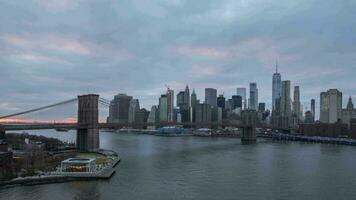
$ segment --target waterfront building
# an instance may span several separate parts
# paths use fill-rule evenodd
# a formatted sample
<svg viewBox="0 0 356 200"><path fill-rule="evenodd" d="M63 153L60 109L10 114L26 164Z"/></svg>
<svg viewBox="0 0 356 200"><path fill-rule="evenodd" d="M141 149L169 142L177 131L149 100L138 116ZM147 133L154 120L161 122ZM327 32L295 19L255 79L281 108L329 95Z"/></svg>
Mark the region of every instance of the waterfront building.
<svg viewBox="0 0 356 200"><path fill-rule="evenodd" d="M311 99L311 108L312 120L314 123L315 119L315 99Z"/></svg>
<svg viewBox="0 0 356 200"><path fill-rule="evenodd" d="M197 104L196 106L196 110L195 114L196 118L196 123L210 123L212 120L212 109L211 105L206 103L201 103L203 104ZM195 128L207 127L209 126L203 126L199 125Z"/></svg>
<svg viewBox="0 0 356 200"><path fill-rule="evenodd" d="M64 172L95 172L96 166L96 159L94 158L69 158L61 162L61 171Z"/></svg>
<svg viewBox="0 0 356 200"><path fill-rule="evenodd" d="M341 120L342 118L342 123L347 124L349 129L351 128L351 121L355 119L356 119L356 109L354 107L351 96L350 96L348 101L346 109L342 109L342 115Z"/></svg>
<svg viewBox="0 0 356 200"><path fill-rule="evenodd" d="M174 90L172 90L168 88L167 89L167 93L166 91L167 99L167 108L168 120L169 122L173 122L174 120L174 111L173 113L174 107Z"/></svg>
<svg viewBox="0 0 356 200"><path fill-rule="evenodd" d="M257 110L258 106L258 91L257 84L255 83L250 83L250 90L249 105L249 109L253 110Z"/></svg>
<svg viewBox="0 0 356 200"><path fill-rule="evenodd" d="M140 109L139 100L137 99L133 99L130 102L129 109L128 118L128 122L130 123L134 123L135 121L136 115L137 111L138 113Z"/></svg>
<svg viewBox="0 0 356 200"><path fill-rule="evenodd" d="M163 94L159 99L158 111L159 113L159 121L162 122L167 122L168 118L167 105L167 95Z"/></svg>
<svg viewBox="0 0 356 200"><path fill-rule="evenodd" d="M281 75L282 74L278 73L278 63L276 63L276 71L273 75L272 80L272 110L273 112L276 108L276 100L280 98L281 96L282 87L281 82Z"/></svg>
<svg viewBox="0 0 356 200"><path fill-rule="evenodd" d="M302 117L302 112L301 114L302 108L301 110L300 94L300 90L299 86L295 86L294 88L293 105L293 114L297 116L300 120Z"/></svg>
<svg viewBox="0 0 356 200"><path fill-rule="evenodd" d="M305 116L304 123L314 123L313 115L311 111L307 111L306 113L305 111Z"/></svg>
<svg viewBox="0 0 356 200"><path fill-rule="evenodd" d="M246 88L237 88L236 91L236 95L241 96L242 99L243 109L246 109L247 107L246 92Z"/></svg>
<svg viewBox="0 0 356 200"><path fill-rule="evenodd" d="M129 118L129 111L130 103L132 99L132 96L128 96L125 94L117 94L119 95L115 95L114 98L110 103L109 112L109 117L107 118L107 122L110 123L127 123Z"/></svg>
<svg viewBox="0 0 356 200"><path fill-rule="evenodd" d="M150 123L154 123L158 122L159 118L158 114L158 110L157 106L153 106L152 105L151 110L148 117L147 122Z"/></svg>
<svg viewBox="0 0 356 200"><path fill-rule="evenodd" d="M341 119L342 109L342 93L336 89L330 89L326 92L321 92L320 97L320 121L324 123L334 123Z"/></svg>
<svg viewBox="0 0 356 200"><path fill-rule="evenodd" d="M282 81L282 88L280 102L279 101L280 107L280 112L279 127L287 128L290 127L292 118L291 119L292 114L291 109L291 105L290 88L291 84L289 80L285 80L287 81Z"/></svg>

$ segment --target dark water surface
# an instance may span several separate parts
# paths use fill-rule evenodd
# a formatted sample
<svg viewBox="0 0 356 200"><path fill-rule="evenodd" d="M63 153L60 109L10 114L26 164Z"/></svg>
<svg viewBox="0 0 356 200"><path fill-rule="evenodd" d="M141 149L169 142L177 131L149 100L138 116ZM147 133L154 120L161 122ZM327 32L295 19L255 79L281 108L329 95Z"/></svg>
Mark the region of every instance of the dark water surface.
<svg viewBox="0 0 356 200"><path fill-rule="evenodd" d="M112 149L118 153L122 160L117 167L116 174L108 181L74 182L44 185L18 187L0 190L0 199L22 200L43 199L90 199L194 199L306 199L356 199L356 148L348 146L296 143L277 143L261 140L255 145L242 145L239 139L229 138L172 137L161 137L144 135L102 132L100 136L101 142L101 148ZM75 132L68 133L49 131L38 131L32 133L52 136L67 141L75 141Z"/></svg>

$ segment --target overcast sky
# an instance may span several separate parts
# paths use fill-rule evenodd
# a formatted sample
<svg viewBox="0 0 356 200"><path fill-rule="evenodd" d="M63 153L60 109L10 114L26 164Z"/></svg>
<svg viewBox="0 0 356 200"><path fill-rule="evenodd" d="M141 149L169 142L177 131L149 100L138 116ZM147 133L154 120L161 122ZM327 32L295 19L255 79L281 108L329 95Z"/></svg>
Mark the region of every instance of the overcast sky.
<svg viewBox="0 0 356 200"><path fill-rule="evenodd" d="M271 104L271 85L276 59L279 63L282 79L291 80L292 86L300 85L302 102L309 102L311 98L315 98L319 107L319 93L329 88L338 88L343 92L345 101L349 95L356 97L356 0L300 0L296 1L272 0L116 0L0 0L0 114L11 113L72 98L79 94L91 92L110 100L116 93L126 93L140 99L140 104L147 108L158 103L158 96L165 91L165 83L174 89L176 94L188 84L192 88L196 88L199 99L204 99L204 87L218 88L218 92L230 96L235 93L235 87L248 87L249 82L257 82L259 90L259 100Z"/></svg>

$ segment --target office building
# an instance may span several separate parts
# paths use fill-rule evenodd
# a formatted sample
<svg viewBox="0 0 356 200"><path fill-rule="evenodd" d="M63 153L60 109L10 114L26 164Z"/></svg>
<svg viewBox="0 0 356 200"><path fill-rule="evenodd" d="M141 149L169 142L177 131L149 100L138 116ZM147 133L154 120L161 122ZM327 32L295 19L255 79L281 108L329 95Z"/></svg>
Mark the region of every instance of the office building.
<svg viewBox="0 0 356 200"><path fill-rule="evenodd" d="M239 108L242 109L243 105L242 104L242 97L238 95L233 95L231 101L232 99L231 106L232 110L237 109L235 108Z"/></svg>
<svg viewBox="0 0 356 200"><path fill-rule="evenodd" d="M255 83L250 83L250 90L249 105L249 109L256 110L258 109L258 91L257 84Z"/></svg>
<svg viewBox="0 0 356 200"><path fill-rule="evenodd" d="M113 97L115 98L110 102L109 112L109 116L107 120L107 122L112 123L127 123L129 118L129 111L130 103L132 99L132 96L128 96L125 94L119 94Z"/></svg>
<svg viewBox="0 0 356 200"><path fill-rule="evenodd" d="M158 112L159 110L159 121L162 122L167 122L168 120L167 103L167 95L163 94L165 95L161 95L161 97L159 99Z"/></svg>
<svg viewBox="0 0 356 200"><path fill-rule="evenodd" d="M320 97L320 121L323 123L334 123L339 121L337 120L341 120L342 108L342 93L336 89L330 89L326 92L321 92Z"/></svg>
<svg viewBox="0 0 356 200"><path fill-rule="evenodd" d="M133 99L130 101L129 110L128 117L128 121L129 123L133 123L135 122L136 114L140 109L139 100L137 99Z"/></svg>
<svg viewBox="0 0 356 200"><path fill-rule="evenodd" d="M341 120L342 118L342 123L347 124L349 129L351 128L351 120L355 120L356 118L356 109L354 107L351 96L350 96L348 101L346 109L342 109L342 115Z"/></svg>
<svg viewBox="0 0 356 200"><path fill-rule="evenodd" d="M219 107L223 109L225 109L225 101L226 101L224 96L222 93L217 99L217 107Z"/></svg>
<svg viewBox="0 0 356 200"><path fill-rule="evenodd" d="M246 88L237 88L236 91L236 95L241 96L242 98L243 109L246 109L247 107L246 92Z"/></svg>
<svg viewBox="0 0 356 200"><path fill-rule="evenodd" d="M168 120L169 122L173 122L174 115L173 111L174 107L174 91L168 88L167 89L167 93L166 91L167 99L167 110Z"/></svg>
<svg viewBox="0 0 356 200"><path fill-rule="evenodd" d="M217 106L217 90L213 88L205 88L205 103L215 107Z"/></svg>
<svg viewBox="0 0 356 200"><path fill-rule="evenodd" d="M281 96L282 87L281 82L281 75L282 74L278 73L278 65L276 62L276 71L273 75L272 80L272 110L274 111L276 108L276 100L280 98Z"/></svg>

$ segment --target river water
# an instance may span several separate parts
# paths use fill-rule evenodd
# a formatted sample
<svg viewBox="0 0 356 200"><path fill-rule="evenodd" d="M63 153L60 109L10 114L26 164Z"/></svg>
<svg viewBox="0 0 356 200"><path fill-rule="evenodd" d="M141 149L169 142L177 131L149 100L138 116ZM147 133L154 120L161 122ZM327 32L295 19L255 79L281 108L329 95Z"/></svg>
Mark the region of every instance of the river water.
<svg viewBox="0 0 356 200"><path fill-rule="evenodd" d="M98 199L146 199L150 200L167 199L276 199L356 199L356 147L321 144L311 144L295 142L284 143L265 140L260 140L254 145L242 145L239 139L233 138L174 137L163 137L137 134L100 132L101 148L116 150L122 160L117 167L116 174L108 181L73 182L32 186L23 186L0 190L0 199L15 200L66 199L81 199L85 200ZM47 130L45 131L36 131L30 133L45 135L59 138L65 141L75 141L75 132L58 132Z"/></svg>

